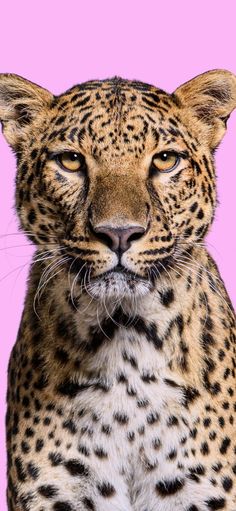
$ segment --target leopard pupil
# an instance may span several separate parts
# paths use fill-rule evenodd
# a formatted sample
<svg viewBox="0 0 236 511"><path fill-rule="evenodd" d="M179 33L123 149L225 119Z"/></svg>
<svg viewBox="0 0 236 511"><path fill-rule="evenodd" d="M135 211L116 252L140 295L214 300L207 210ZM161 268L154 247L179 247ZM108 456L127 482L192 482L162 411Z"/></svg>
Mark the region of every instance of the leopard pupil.
<svg viewBox="0 0 236 511"><path fill-rule="evenodd" d="M161 159L164 161L166 161L168 157L167 153L163 153Z"/></svg>

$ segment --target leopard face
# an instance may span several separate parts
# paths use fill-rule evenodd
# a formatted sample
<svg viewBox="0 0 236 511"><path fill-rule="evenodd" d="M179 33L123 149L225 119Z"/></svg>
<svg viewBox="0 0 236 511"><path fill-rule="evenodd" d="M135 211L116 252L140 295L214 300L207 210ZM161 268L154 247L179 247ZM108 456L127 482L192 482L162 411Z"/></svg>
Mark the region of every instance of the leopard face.
<svg viewBox="0 0 236 511"><path fill-rule="evenodd" d="M18 169L16 181L16 205L21 227L40 248L50 251L62 259L78 283L82 280L94 297L111 296L141 295L152 291L155 282L163 271L168 272L168 266L174 267L175 260L203 239L213 219L216 202L215 178L213 154L224 133L227 119L234 106L236 93L235 77L227 71L210 71L188 82L171 95L151 85L116 78L103 81L93 81L78 85L59 96L54 96L47 91L15 75L0 75L0 115L5 136L17 155Z"/></svg>

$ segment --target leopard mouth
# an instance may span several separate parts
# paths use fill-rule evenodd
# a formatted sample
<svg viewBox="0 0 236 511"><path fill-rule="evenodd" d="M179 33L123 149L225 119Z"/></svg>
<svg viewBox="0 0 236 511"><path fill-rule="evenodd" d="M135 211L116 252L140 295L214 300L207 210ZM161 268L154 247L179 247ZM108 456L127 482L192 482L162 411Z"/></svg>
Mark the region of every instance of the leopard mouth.
<svg viewBox="0 0 236 511"><path fill-rule="evenodd" d="M120 272L124 273L123 272L125 271L125 267L121 264L119 263L111 270L110 271L119 273Z"/></svg>
<svg viewBox="0 0 236 511"><path fill-rule="evenodd" d="M155 264L151 260L146 266L143 274L138 271L133 271L126 266L124 266L120 260L111 268L97 274L94 264L84 259L72 256L70 261L67 263L70 274L74 274L77 285L83 283L83 290L98 300L101 299L119 298L135 297L141 296L155 290L156 282L166 270L173 261L173 257L169 256L165 257L160 260L155 260Z"/></svg>
<svg viewBox="0 0 236 511"><path fill-rule="evenodd" d="M126 281L129 282L134 281L132 282L143 280L141 281L145 281L149 279L148 278L144 276L143 276L137 272L134 272L121 264L122 263L118 263L118 264L109 270L103 273L96 277L94 277L94 280L98 279L104 279L108 281L110 279L121 278Z"/></svg>

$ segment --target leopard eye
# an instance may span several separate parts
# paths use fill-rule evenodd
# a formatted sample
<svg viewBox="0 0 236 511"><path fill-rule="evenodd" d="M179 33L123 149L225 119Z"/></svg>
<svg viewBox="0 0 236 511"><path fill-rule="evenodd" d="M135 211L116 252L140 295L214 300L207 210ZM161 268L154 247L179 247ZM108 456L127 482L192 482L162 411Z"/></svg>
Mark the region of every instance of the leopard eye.
<svg viewBox="0 0 236 511"><path fill-rule="evenodd" d="M163 151L158 154L154 155L152 162L152 164L157 171L162 172L168 172L175 169L179 163L180 159L179 155L177 153L173 152Z"/></svg>
<svg viewBox="0 0 236 511"><path fill-rule="evenodd" d="M66 151L57 155L56 158L57 161L63 169L73 172L79 171L82 166L82 155L78 154L78 153Z"/></svg>

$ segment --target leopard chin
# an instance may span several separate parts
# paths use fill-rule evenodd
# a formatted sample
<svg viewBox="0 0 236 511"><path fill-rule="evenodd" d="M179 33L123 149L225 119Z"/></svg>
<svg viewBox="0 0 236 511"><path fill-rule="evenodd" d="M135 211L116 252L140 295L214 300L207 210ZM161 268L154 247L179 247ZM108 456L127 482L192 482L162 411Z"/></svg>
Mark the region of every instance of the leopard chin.
<svg viewBox="0 0 236 511"><path fill-rule="evenodd" d="M146 295L153 290L153 283L130 272L122 272L122 270L112 270L91 280L85 287L86 292L94 298L94 299L103 301L112 299L116 300L140 298Z"/></svg>

